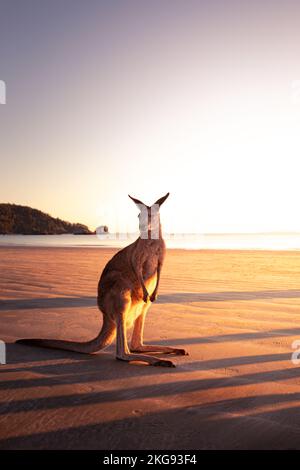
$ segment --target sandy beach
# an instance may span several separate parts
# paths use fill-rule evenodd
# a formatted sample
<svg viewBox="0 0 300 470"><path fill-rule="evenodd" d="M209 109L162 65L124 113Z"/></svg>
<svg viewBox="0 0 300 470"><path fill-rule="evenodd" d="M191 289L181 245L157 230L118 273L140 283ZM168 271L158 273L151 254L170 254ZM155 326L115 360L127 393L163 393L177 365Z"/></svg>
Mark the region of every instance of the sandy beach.
<svg viewBox="0 0 300 470"><path fill-rule="evenodd" d="M87 356L74 353L36 348L13 344L17 338L42 337L85 341L92 338L99 330L102 320L96 305L97 281L104 266L116 249L66 248L0 247L0 339L7 343L7 365L0 365L0 449L300 449L300 367L291 362L292 342L300 338L300 252L218 251L198 251L168 250L162 275L159 299L152 306L146 318L145 341L187 348L189 356L172 358L177 368L169 369L115 361L115 345L95 355Z"/></svg>

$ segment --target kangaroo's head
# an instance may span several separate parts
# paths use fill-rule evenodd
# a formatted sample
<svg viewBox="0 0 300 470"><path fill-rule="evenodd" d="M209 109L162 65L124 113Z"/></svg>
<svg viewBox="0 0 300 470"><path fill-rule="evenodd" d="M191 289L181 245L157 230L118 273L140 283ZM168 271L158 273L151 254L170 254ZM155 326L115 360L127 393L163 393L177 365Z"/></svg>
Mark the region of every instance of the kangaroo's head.
<svg viewBox="0 0 300 470"><path fill-rule="evenodd" d="M139 228L142 239L159 239L161 236L161 230L160 217L159 210L161 206L168 197L169 193L166 194L166 195L158 199L152 206L148 206L141 201L129 195L129 196L135 203L140 211L139 216Z"/></svg>

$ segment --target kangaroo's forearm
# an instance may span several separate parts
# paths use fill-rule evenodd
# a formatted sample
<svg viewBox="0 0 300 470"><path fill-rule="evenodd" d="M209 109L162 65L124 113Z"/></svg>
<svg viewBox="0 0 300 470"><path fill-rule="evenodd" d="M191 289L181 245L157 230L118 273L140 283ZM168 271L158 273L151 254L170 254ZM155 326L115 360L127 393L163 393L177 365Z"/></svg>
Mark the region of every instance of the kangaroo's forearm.
<svg viewBox="0 0 300 470"><path fill-rule="evenodd" d="M136 273L138 281L144 292L147 291L144 281L142 274L143 273Z"/></svg>
<svg viewBox="0 0 300 470"><path fill-rule="evenodd" d="M154 290L152 293L150 298L151 302L154 302L156 300L157 296L158 289L160 280L160 276L162 264L159 261L157 268L157 270L156 275L157 273L156 284Z"/></svg>
<svg viewBox="0 0 300 470"><path fill-rule="evenodd" d="M158 262L157 271L157 277L155 289L155 292L157 292L159 285L160 281L160 277L161 273L162 263L160 262Z"/></svg>
<svg viewBox="0 0 300 470"><path fill-rule="evenodd" d="M144 282L143 276L142 275L142 271L141 271L136 272L136 273L138 280L139 284L142 288L143 292L143 298L144 302L147 302L149 297L149 294Z"/></svg>
<svg viewBox="0 0 300 470"><path fill-rule="evenodd" d="M140 263L137 264L133 262L133 259L131 259L131 263L132 269L137 279L139 284L142 288L144 293L147 292L144 281L142 273L142 264Z"/></svg>

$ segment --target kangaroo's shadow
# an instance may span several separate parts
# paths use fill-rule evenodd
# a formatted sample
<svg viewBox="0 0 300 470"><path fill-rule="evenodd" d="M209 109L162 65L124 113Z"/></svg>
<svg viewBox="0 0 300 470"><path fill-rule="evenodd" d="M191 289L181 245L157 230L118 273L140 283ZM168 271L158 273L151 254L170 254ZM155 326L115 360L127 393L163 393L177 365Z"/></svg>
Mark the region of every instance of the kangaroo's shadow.
<svg viewBox="0 0 300 470"><path fill-rule="evenodd" d="M206 293L188 292L164 294L159 295L157 303L178 303L201 302L210 302L242 300L272 299L285 298L300 298L300 289L289 289L287 290L273 290L251 291L234 291L216 292Z"/></svg>
<svg viewBox="0 0 300 470"><path fill-rule="evenodd" d="M96 296L89 296L67 297L63 297L41 298L19 299L14 299L0 300L0 311L5 311L29 309L48 309L61 308L84 307L93 307L97 305Z"/></svg>

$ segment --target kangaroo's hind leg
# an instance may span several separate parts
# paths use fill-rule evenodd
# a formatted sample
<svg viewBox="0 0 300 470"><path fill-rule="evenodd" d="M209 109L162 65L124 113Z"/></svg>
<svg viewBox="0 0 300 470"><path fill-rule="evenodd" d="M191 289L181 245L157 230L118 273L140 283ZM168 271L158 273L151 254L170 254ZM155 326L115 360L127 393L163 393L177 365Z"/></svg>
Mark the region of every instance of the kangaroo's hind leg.
<svg viewBox="0 0 300 470"><path fill-rule="evenodd" d="M127 327L126 329L127 318L126 317L130 315L132 306L130 297L129 296L125 299L124 297L123 308L118 317L117 322L117 328L116 357L117 359L130 362L131 361L140 361L148 363L150 365L154 366L175 367L171 361L166 360L162 360L159 358L147 355L131 353L128 346L127 337Z"/></svg>
<svg viewBox="0 0 300 470"><path fill-rule="evenodd" d="M166 346L158 345L143 345L143 335L145 318L148 310L152 302L147 302L144 306L142 311L135 321L132 336L130 348L131 352L146 352L150 353L152 352L168 354L183 355L189 355L184 349L174 348Z"/></svg>

